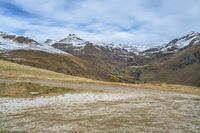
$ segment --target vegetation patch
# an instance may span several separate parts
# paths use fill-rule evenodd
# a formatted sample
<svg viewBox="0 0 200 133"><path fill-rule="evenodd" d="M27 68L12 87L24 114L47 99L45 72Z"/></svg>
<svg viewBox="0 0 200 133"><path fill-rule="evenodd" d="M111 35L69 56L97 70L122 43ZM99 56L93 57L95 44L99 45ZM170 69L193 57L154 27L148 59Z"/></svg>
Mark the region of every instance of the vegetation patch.
<svg viewBox="0 0 200 133"><path fill-rule="evenodd" d="M42 86L38 84L27 82L18 82L10 84L6 84L4 83L0 84L0 96L3 97L31 97L45 95L51 95L62 94L74 92L75 90L70 88L58 87Z"/></svg>
<svg viewBox="0 0 200 133"><path fill-rule="evenodd" d="M109 80L111 82L119 82L120 80L120 79L113 75L112 75Z"/></svg>

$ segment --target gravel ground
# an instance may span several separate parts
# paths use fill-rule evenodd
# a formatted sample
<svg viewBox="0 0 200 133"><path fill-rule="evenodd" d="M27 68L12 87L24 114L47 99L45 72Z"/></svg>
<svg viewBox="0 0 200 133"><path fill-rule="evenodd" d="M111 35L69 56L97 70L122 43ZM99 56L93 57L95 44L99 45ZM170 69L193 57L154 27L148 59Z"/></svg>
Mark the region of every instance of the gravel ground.
<svg viewBox="0 0 200 133"><path fill-rule="evenodd" d="M62 84L62 86L67 86L79 89L87 89L87 92L75 93L70 93L63 95L47 97L27 98L0 98L0 132L44 132L53 133L57 132L61 133L72 132L89 132L93 133L98 132L142 132L187 133L196 133L200 132L200 96L196 95L184 94L179 93L154 90L140 89L136 89L124 87L108 86L100 86L93 84L74 84ZM96 91L89 91L91 90L98 90Z"/></svg>

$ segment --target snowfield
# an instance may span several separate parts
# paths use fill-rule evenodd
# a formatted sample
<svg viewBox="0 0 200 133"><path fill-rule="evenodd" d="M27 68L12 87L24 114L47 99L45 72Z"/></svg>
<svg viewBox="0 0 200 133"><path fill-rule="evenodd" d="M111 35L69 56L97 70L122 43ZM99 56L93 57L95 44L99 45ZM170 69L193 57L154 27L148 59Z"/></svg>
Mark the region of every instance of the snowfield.
<svg viewBox="0 0 200 133"><path fill-rule="evenodd" d="M87 92L74 93L70 93L62 95L49 97L25 98L0 98L0 126L1 132L62 132L92 132L90 133L99 132L189 132L198 133L200 130L200 96L155 90L140 89L136 89L124 87L110 86L101 86L93 84L65 84L68 86L81 89L88 88Z"/></svg>

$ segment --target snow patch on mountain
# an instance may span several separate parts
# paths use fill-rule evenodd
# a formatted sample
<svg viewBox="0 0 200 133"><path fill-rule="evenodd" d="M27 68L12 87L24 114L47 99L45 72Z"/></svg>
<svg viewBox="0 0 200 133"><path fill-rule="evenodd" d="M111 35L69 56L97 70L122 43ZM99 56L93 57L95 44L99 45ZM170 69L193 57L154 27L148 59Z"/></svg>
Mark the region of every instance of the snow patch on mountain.
<svg viewBox="0 0 200 133"><path fill-rule="evenodd" d="M176 49L181 49L191 44L192 46L191 42L192 43L193 40L198 41L200 41L200 33L196 32L192 32L192 33L177 39L172 40L172 41L165 45L165 49L169 49L173 47L178 48Z"/></svg>
<svg viewBox="0 0 200 133"><path fill-rule="evenodd" d="M59 41L55 42L56 44L63 45L67 48L72 47L75 49L73 50L79 51L83 49L87 44L91 44L95 46L98 50L101 46L102 47L109 49L111 52L113 49L124 50L128 52L137 53L138 53L147 49L147 47L143 46L129 45L113 43L106 43L94 41L87 41L83 39L78 37L77 35L73 34L69 34L67 37Z"/></svg>
<svg viewBox="0 0 200 133"><path fill-rule="evenodd" d="M70 34L66 37L68 38L65 38L57 42L57 43L66 44L72 44L74 46L79 46L83 44L83 46L86 41L78 37L74 34Z"/></svg>
<svg viewBox="0 0 200 133"><path fill-rule="evenodd" d="M42 51L50 53L69 54L67 53L62 51L51 46L46 44L47 43L41 44L40 44L34 41L30 41L30 43L24 43L22 42L20 43L14 40L20 36L18 36L12 33L4 32L0 32L0 52L4 52L12 50L17 50L21 49L28 50L33 50ZM24 37L25 39L27 38L25 37Z"/></svg>
<svg viewBox="0 0 200 133"><path fill-rule="evenodd" d="M189 46L200 44L200 33L196 32L193 32L189 34L179 38L177 38L171 41L170 42L163 45L160 45L153 48L151 48L143 52L143 55L151 54L160 53L168 54L169 53L174 53L180 50Z"/></svg>

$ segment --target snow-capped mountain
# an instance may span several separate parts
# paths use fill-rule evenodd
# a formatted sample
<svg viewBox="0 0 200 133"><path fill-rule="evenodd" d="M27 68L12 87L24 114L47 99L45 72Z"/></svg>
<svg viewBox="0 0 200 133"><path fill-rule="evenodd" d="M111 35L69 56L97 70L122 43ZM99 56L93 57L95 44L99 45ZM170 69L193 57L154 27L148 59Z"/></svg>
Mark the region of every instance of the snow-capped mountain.
<svg viewBox="0 0 200 133"><path fill-rule="evenodd" d="M20 36L17 35L12 33L4 32L0 32L0 52L10 50L24 49L27 50L36 50L48 52L53 53L60 53L65 54L69 53L73 54L74 52L79 53L83 53L90 52L95 54L95 52L99 52L108 54L108 53L113 54L120 56L125 56L142 55L149 56L153 54L169 54L174 53L190 46L200 44L200 33L196 32L193 32L189 34L179 38L177 38L163 45L162 45L148 49L145 47L141 45L138 46L134 45L129 45L113 43L105 43L92 41L88 41L81 38L74 34L70 34L65 38L58 41L48 39L43 43L39 43L36 41L28 37Z"/></svg>
<svg viewBox="0 0 200 133"><path fill-rule="evenodd" d="M21 49L26 50L34 50L47 52L52 53L56 53L69 54L67 53L62 51L51 46L46 44L47 43L41 44L39 43L34 40L27 37L15 35L16 34L5 32L0 32L0 52L3 52L13 50L17 50Z"/></svg>
<svg viewBox="0 0 200 133"><path fill-rule="evenodd" d="M86 41L78 37L74 34L70 34L66 37L68 38L65 38L57 42L60 43L68 44L79 45L85 43Z"/></svg>
<svg viewBox="0 0 200 133"><path fill-rule="evenodd" d="M138 54L141 49L137 48L136 46L120 44L112 43L105 43L92 41L88 41L81 38L74 34L70 34L65 38L58 41L52 40L53 39L48 39L43 43L39 43L29 37L19 36L15 34L6 32L0 32L0 50L1 52L9 50L15 50L19 49L30 50L36 50L48 52L53 53L60 53L67 54L68 51L70 53L84 51L84 48L89 48L86 46L90 45L94 46L95 49L105 51L109 51L112 53L122 55L130 55L130 53L134 54Z"/></svg>
<svg viewBox="0 0 200 133"><path fill-rule="evenodd" d="M200 33L196 32L193 32L189 34L181 37L179 38L177 38L171 41L170 42L163 45L158 46L153 48L151 48L143 52L142 53L146 55L161 53L162 54L169 54L174 53L190 46L196 45L200 45Z"/></svg>
<svg viewBox="0 0 200 133"><path fill-rule="evenodd" d="M21 36L16 35L16 34L5 32L0 32L0 36L1 40L5 40L14 42L28 45L33 46L40 44L39 43L35 41L34 40L27 37Z"/></svg>
<svg viewBox="0 0 200 133"><path fill-rule="evenodd" d="M137 47L130 45L123 44L111 43L95 43L97 47L98 46L105 47L111 50L113 49L117 49L126 50L128 52L136 52L137 54L138 50Z"/></svg>
<svg viewBox="0 0 200 133"><path fill-rule="evenodd" d="M56 42L52 45L55 47L61 49L67 49L71 51L79 51L83 50L85 46L89 44L94 46L95 48L100 49L102 48L105 49L112 51L117 50L121 50L128 53L133 53L138 54L139 52L144 50L147 49L147 48L143 46L139 47L133 45L129 45L113 43L107 43L91 41L87 41L81 38L74 34L69 34L67 37L59 41L54 41Z"/></svg>

